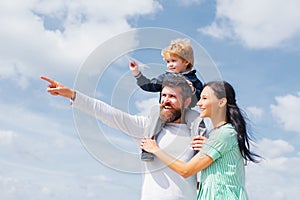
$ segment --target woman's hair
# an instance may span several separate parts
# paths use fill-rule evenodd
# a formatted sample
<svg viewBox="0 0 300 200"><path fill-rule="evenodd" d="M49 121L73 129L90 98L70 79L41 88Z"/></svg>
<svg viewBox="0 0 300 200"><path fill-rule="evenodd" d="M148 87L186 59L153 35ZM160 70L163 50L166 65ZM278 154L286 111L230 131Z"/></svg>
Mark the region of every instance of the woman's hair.
<svg viewBox="0 0 300 200"><path fill-rule="evenodd" d="M237 133L238 145L241 152L242 156L245 160L246 161L259 162L255 157L261 158L260 157L260 156L250 151L250 143L252 140L249 134L249 131L247 131L247 127L246 118L244 114L238 106L236 102L236 97L235 92L233 88L228 82L224 81L213 81L205 84L204 87L209 86L215 93L218 99L225 98L227 99L226 110L226 115L228 123L231 123L235 129Z"/></svg>

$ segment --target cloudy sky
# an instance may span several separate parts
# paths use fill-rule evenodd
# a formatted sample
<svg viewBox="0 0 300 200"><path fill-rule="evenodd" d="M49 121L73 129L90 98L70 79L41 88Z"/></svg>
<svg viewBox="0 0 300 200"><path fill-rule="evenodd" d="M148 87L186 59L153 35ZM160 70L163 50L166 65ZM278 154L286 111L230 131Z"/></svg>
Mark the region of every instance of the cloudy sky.
<svg viewBox="0 0 300 200"><path fill-rule="evenodd" d="M231 83L236 90L239 104L248 115L256 142L254 149L265 158L261 163L247 166L246 184L250 199L256 200L275 199L297 199L300 189L300 114L299 60L300 52L300 15L298 11L300 2L296 0L219 0L215 1L201 0L129 0L125 1L83 0L72 1L62 0L9 0L2 0L0 4L0 95L0 199L14 200L25 199L61 200L70 199L124 199L128 200L139 199L142 179L138 155L139 151L134 139L92 120L72 109L68 100L48 95L45 91L47 83L39 79L39 75L47 75L69 86L84 90L105 101L133 114L144 114L157 99L157 95L144 92L137 88L128 68L128 61L126 55L132 56L145 65L145 73L155 76L159 70L164 68L159 49L168 42L163 33L169 33L170 40L177 36L189 37L195 47L203 48L196 58L196 67L200 79L204 82L214 78L204 71L208 61L210 69L214 68L213 73ZM155 34L138 34L140 30L144 31L146 27L155 27ZM153 44L150 48L142 42ZM93 64L98 67L88 68Z"/></svg>

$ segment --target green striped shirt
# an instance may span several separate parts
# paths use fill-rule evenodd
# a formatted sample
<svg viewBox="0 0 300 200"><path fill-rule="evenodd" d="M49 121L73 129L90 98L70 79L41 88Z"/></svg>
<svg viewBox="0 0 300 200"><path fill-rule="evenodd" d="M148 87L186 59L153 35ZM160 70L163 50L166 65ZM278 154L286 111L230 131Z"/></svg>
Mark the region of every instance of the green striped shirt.
<svg viewBox="0 0 300 200"><path fill-rule="evenodd" d="M201 153L205 154L211 157L214 161L211 165L202 171L200 188L197 199L200 200L247 200L247 194L244 187L245 181L245 172L243 159L238 146L237 135L236 131L231 124L226 124L219 128L212 131L209 135L208 139L202 149L201 148Z"/></svg>

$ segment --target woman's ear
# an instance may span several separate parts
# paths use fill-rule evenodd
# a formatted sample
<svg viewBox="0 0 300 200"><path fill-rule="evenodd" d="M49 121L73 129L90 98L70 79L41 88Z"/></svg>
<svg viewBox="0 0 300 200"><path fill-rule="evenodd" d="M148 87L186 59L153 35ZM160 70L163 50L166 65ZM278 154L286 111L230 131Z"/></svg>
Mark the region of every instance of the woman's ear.
<svg viewBox="0 0 300 200"><path fill-rule="evenodd" d="M222 107L226 106L227 102L227 98L221 98L219 102L219 106Z"/></svg>

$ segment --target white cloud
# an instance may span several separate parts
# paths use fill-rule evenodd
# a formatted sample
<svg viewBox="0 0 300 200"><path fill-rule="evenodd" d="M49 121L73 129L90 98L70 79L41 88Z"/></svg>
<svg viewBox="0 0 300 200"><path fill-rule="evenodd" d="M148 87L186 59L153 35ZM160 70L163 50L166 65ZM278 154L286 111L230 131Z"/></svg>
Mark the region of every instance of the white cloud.
<svg viewBox="0 0 300 200"><path fill-rule="evenodd" d="M145 116L149 115L149 112L150 114L152 108L154 108L154 106L158 106L158 98L150 98L150 99L139 101L138 100L135 104L139 112L138 115L142 115Z"/></svg>
<svg viewBox="0 0 300 200"><path fill-rule="evenodd" d="M15 104L10 104L8 103L4 104L0 101L0 109L4 114L0 115L0 118L1 124L5 124L5 125L10 127L14 127L14 130L20 130L29 131L33 133L40 133L39 131L43 130L43 132L42 133L51 135L53 136L54 134L59 132L59 130L63 130L65 129L62 124L59 123L54 120L49 120L49 116L46 114L37 113L31 110L25 108L24 105L20 104L19 105ZM45 127L49 127L46 130Z"/></svg>
<svg viewBox="0 0 300 200"><path fill-rule="evenodd" d="M285 199L297 199L299 191L300 169L294 166L298 166L300 163L300 159L299 154L295 152L295 148L285 141L281 140L271 140L265 138L258 142L258 148L261 155L265 158L258 164L249 164L246 168L247 171L246 176L246 186L248 193L250 199L272 199L276 200ZM290 153L295 153L295 156L287 156L287 154L292 154Z"/></svg>
<svg viewBox="0 0 300 200"><path fill-rule="evenodd" d="M222 39L226 37L231 37L231 31L229 27L226 26L229 26L222 23L220 24L216 23L218 22L213 22L210 26L198 29L199 31L203 33L219 39Z"/></svg>
<svg viewBox="0 0 300 200"><path fill-rule="evenodd" d="M54 199L59 200L72 199L76 200L83 199L101 199L104 197L114 197L119 200L126 191L127 187L116 182L114 182L106 176L98 175L97 174L87 175L72 172L68 173L58 173L54 171L48 171L35 168L29 168L22 166L0 161L1 165L0 168L2 173L0 176L0 183L1 199L26 199L30 200L37 199L42 199L47 200ZM121 192L121 194L112 194L110 193L117 190ZM93 166L89 165L89 170L95 170ZM82 169L86 167L86 165L81 165ZM14 170L14 174L10 172Z"/></svg>
<svg viewBox="0 0 300 200"><path fill-rule="evenodd" d="M190 6L196 4L200 4L204 2L206 0L177 0L177 2L181 5L186 6Z"/></svg>
<svg viewBox="0 0 300 200"><path fill-rule="evenodd" d="M246 0L242 1L236 0L217 0L216 16L215 19L210 26L198 29L201 33L207 34L220 39L227 37L241 41L246 46L250 48L267 48L285 46L288 41L300 36L300 24L298 20L300 16L298 9L300 6L300 2L296 0L279 0L275 1L269 0Z"/></svg>
<svg viewBox="0 0 300 200"><path fill-rule="evenodd" d="M6 160L18 163L29 163L38 165L53 162L53 158L57 155L63 156L70 153L74 149L81 147L79 140L74 136L76 136L72 126L64 126L72 119L61 119L57 122L55 115L52 115L51 112L47 112L47 114L36 112L27 108L24 104L3 104L0 101L0 110L2 111L2 115L0 115L0 124L3 130L0 130L0 154L1 160ZM62 115L62 110L59 111Z"/></svg>
<svg viewBox="0 0 300 200"><path fill-rule="evenodd" d="M274 104L270 106L271 111L274 117L283 128L288 131L293 131L299 133L300 133L300 122L299 124L300 118L300 114L299 116L300 110L300 93L296 94L298 95L291 95L281 96L275 97L276 102L275 106Z"/></svg>
<svg viewBox="0 0 300 200"><path fill-rule="evenodd" d="M263 110L260 108L253 106L251 107L247 107L246 110L248 116L252 119L256 121L258 121L262 119L263 114Z"/></svg>
<svg viewBox="0 0 300 200"><path fill-rule="evenodd" d="M161 9L161 5L153 0L140 1L136 0L126 1L99 1L91 0L69 1L39 1L29 0L21 2L14 0L12 1L0 1L0 26L4 27L0 33L0 61L1 65L0 78L4 78L23 79L23 87L27 87L28 83L28 78L35 77L41 73L56 74L70 73L75 74L76 70L88 55L100 44L107 39L121 32L128 31L131 27L127 20L131 18L154 13Z"/></svg>
<svg viewBox="0 0 300 200"><path fill-rule="evenodd" d="M287 153L293 152L295 150L294 147L287 142L283 140L272 140L265 138L263 138L263 139L259 141L257 145L259 148L262 154L268 158L272 158L279 157Z"/></svg>
<svg viewBox="0 0 300 200"><path fill-rule="evenodd" d="M117 194L111 195L111 191L120 190L123 194L129 189L136 189L140 187L135 188L128 183L119 183L115 178L110 176L111 171L104 167L98 162L91 158L75 135L74 130L70 123L71 119L65 121L62 117L58 119L49 112L46 115L29 110L25 107L19 107L18 105L0 104L0 109L2 113L0 120L1 127L5 125L12 128L5 130L0 130L0 195L0 199L62 199L100 199L104 196L108 197L113 196L117 199L122 198ZM63 111L59 109L60 115L63 115ZM127 176L121 174L120 177Z"/></svg>
<svg viewBox="0 0 300 200"><path fill-rule="evenodd" d="M3 144L7 145L11 144L12 141L15 136L16 138L16 134L12 131L1 131L0 129L0 145L5 145Z"/></svg>

